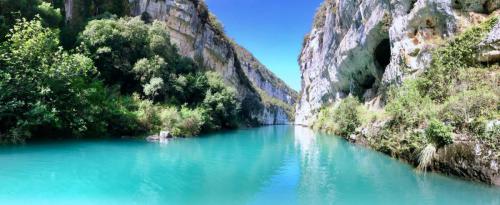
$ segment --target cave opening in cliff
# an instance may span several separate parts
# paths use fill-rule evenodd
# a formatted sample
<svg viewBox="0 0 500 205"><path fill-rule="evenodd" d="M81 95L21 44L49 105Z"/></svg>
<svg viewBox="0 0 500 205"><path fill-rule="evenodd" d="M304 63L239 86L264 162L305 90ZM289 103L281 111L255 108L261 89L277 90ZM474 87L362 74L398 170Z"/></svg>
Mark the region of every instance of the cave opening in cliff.
<svg viewBox="0 0 500 205"><path fill-rule="evenodd" d="M386 67L389 65L391 56L391 51L390 40L388 39L383 39L378 45L375 50L374 56L376 61L378 64L377 68L379 69L379 72L383 74L383 71L384 73Z"/></svg>
<svg viewBox="0 0 500 205"><path fill-rule="evenodd" d="M360 84L360 86L364 91L369 89L373 88L376 81L376 78L374 76L370 75L369 75L365 77L364 82L363 80Z"/></svg>

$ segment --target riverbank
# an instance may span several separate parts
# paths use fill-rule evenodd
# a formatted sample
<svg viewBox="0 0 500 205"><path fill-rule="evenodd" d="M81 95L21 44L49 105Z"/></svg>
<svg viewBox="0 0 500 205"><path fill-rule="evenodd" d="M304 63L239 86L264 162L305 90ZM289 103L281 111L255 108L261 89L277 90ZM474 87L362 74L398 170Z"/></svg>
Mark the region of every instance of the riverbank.
<svg viewBox="0 0 500 205"><path fill-rule="evenodd" d="M499 86L500 67L498 62L482 62L480 58L483 54L486 47L498 48L498 31L500 27L498 16L493 15L481 23L470 27L461 33L440 43L437 48L432 49L431 62L422 72L412 72L405 70L409 74L399 83L381 85L376 92L362 95L351 93L324 106L320 111L312 127L317 130L322 130L344 137L350 141L361 144L399 159L404 160L421 170L430 170L492 185L500 185L500 176L498 164L500 160L500 133Z"/></svg>
<svg viewBox="0 0 500 205"><path fill-rule="evenodd" d="M488 148L488 146L476 140L469 136L461 135L460 139L456 139L454 143L438 150L430 163L424 171L431 171L451 176L455 176L467 180L484 183L489 185L500 186L500 174L498 168L498 156L496 156L494 150ZM410 149L400 152L393 152L389 149L382 147L373 141L380 140L383 129L383 121L378 123L374 123L368 126L357 129L355 133L348 137L343 137L349 142L379 151L385 154L408 163L417 169L420 164L420 153L415 149ZM406 141L401 143L410 143Z"/></svg>

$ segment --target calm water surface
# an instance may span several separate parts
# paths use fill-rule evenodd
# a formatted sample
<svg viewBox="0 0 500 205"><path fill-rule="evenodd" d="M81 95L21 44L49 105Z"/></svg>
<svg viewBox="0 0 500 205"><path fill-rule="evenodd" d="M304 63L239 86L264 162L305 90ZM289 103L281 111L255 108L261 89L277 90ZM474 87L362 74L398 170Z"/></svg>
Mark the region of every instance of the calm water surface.
<svg viewBox="0 0 500 205"><path fill-rule="evenodd" d="M147 143L137 140L95 141L76 141L7 147L0 147L0 204L273 204L455 204L500 204L500 189L433 174L418 174L410 167L376 152L352 145L336 137L316 135L307 129L288 126L274 126L214 134L199 138L175 140L163 145Z"/></svg>

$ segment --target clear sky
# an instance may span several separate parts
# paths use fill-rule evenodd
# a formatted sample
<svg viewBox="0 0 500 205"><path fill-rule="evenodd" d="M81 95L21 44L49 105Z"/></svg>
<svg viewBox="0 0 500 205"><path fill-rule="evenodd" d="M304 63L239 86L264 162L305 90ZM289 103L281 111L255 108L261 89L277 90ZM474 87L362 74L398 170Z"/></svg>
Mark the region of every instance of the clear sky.
<svg viewBox="0 0 500 205"><path fill-rule="evenodd" d="M303 38L310 30L315 12L323 0L205 0L208 5L211 12L215 14L222 23L228 36L247 49L273 72L295 90L300 90L301 83L300 78L300 72L297 60L301 50Z"/></svg>

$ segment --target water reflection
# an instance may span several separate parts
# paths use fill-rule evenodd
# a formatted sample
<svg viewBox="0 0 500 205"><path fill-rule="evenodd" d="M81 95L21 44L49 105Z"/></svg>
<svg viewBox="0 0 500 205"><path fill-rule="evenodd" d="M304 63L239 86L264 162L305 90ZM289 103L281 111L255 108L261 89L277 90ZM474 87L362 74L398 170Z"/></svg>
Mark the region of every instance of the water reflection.
<svg viewBox="0 0 500 205"><path fill-rule="evenodd" d="M314 133L308 128L285 126L274 126L255 129L242 130L220 133L198 138L175 140L166 145L151 144L140 141L83 141L12 148L0 150L0 204L25 204L35 202L39 204L110 204L194 204L377 204L500 204L500 189L483 186L433 174L416 174L411 167L376 152L350 144L337 137Z"/></svg>

